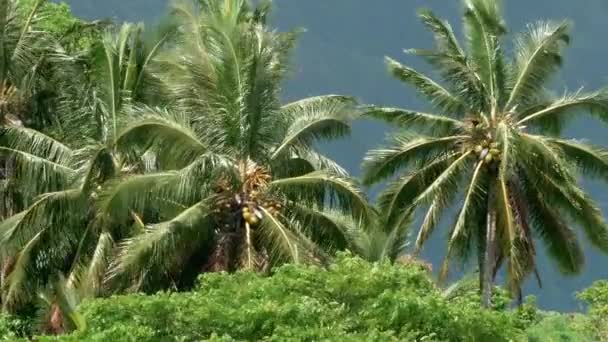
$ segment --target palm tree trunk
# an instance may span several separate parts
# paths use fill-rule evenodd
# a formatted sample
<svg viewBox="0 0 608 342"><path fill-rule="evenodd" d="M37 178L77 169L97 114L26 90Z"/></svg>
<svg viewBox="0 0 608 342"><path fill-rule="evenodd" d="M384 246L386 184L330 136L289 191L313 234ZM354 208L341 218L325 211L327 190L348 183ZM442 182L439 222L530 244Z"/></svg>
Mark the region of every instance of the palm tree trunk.
<svg viewBox="0 0 608 342"><path fill-rule="evenodd" d="M2 305L3 310L8 309L5 295L5 291L7 284L7 279L14 266L15 258L11 256L8 256L1 260L0 279L0 302Z"/></svg>
<svg viewBox="0 0 608 342"><path fill-rule="evenodd" d="M49 319L46 325L45 331L47 334L60 335L66 332L65 325L65 317L58 304L55 303L51 305Z"/></svg>
<svg viewBox="0 0 608 342"><path fill-rule="evenodd" d="M496 255L496 226L497 216L494 204L495 200L495 194L492 186L490 186L488 196L488 210L487 215L484 260L484 264L482 270L482 306L485 308L490 308L492 303L491 304L492 291L494 283L493 279L494 267Z"/></svg>
<svg viewBox="0 0 608 342"><path fill-rule="evenodd" d="M203 268L202 272L227 272L231 270L231 267L234 260L235 248L238 237L235 233L223 233L217 240L207 263Z"/></svg>

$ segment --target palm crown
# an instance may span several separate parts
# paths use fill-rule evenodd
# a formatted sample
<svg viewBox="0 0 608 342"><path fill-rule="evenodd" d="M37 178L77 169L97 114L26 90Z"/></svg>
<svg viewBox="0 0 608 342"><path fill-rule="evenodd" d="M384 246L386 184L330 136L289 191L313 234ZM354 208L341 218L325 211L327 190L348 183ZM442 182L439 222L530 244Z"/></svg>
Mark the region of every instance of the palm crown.
<svg viewBox="0 0 608 342"><path fill-rule="evenodd" d="M100 56L93 78L97 81L93 87L83 77L70 80L81 89L77 99L73 93L62 94L61 125L48 127L49 135L25 127L10 125L0 129L0 155L7 157L12 167L7 182L16 189L24 205L24 210L0 222L0 239L1 257L7 264L8 276L3 284L3 303L7 308L32 299L31 294L46 286L58 273L66 273L69 286L89 290L98 289L114 246L116 227L106 227L96 218L94 205L97 194L104 183L122 172L143 167L143 161L128 164L113 149L118 123L125 114L122 107L141 99L144 88L148 88L146 81L148 64L162 40L145 48L140 39L140 28L125 24L118 30L108 29L96 55Z"/></svg>
<svg viewBox="0 0 608 342"><path fill-rule="evenodd" d="M320 96L282 105L279 101L280 84L285 75L288 57L296 34L269 31L265 24L269 2L255 8L243 0L201 1L199 7L183 1L177 4L173 11L177 26L174 48L161 55L156 62L158 79L163 80L171 104L168 110L141 106L132 110L134 118L118 136L116 148L127 156L148 155L158 172L132 176L119 181L100 196L100 211L108 221L120 223L131 220L134 214L147 224L145 232L126 241L110 273L110 279L139 288L147 288L164 280L177 282L202 271L243 269L262 270L270 263L285 261L321 261L314 241L331 248L342 248L346 242L341 226L334 218L342 211L348 211L357 217L367 217L368 211L364 197L337 164L317 152L313 146L316 141L344 136L350 132L348 121L354 114L353 99L341 96Z"/></svg>
<svg viewBox="0 0 608 342"><path fill-rule="evenodd" d="M583 252L571 225L580 226L594 245L608 252L608 228L596 204L577 184L576 174L604 177L608 176L608 156L606 150L578 141L560 139L557 135L571 113L587 112L607 120L608 97L605 92L569 93L560 98L552 98L544 86L561 65L563 48L569 41L567 23L540 22L531 25L514 40L514 58L507 60L502 39L506 32L497 0L466 0L465 4L464 27L466 42L464 48L457 40L449 24L426 10L419 13L422 21L435 37L436 50L408 50L429 63L441 77L441 83L388 57L388 68L394 76L413 87L430 102L439 115L392 108L371 108L369 114L405 128L393 137L391 146L371 151L364 162L366 183L375 183L399 175L379 198L380 204L392 221L412 214L417 207L426 209L415 247L420 248L440 221L446 209L457 206L457 215L450 229L447 256L441 271L445 275L450 257L465 259L477 251L486 303L489 299L490 287L497 270L505 263L511 289L517 294L525 276L535 272L535 238L541 238L562 272L577 273L583 264Z"/></svg>

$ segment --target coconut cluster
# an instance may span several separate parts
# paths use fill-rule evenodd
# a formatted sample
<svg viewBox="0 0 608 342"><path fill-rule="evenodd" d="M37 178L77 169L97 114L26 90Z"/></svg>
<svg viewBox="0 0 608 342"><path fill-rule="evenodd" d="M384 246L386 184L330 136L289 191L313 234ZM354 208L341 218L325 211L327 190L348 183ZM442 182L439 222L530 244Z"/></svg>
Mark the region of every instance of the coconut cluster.
<svg viewBox="0 0 608 342"><path fill-rule="evenodd" d="M230 228L238 219L242 219L251 226L257 226L264 217L265 211L273 216L277 215L282 208L281 203L275 200L261 198L256 191L249 193L240 193L230 197L226 196L221 199L217 202L217 207L215 211L219 218L224 221L224 228Z"/></svg>
<svg viewBox="0 0 608 342"><path fill-rule="evenodd" d="M474 151L477 155L479 160L480 160L487 164L491 164L495 162L499 162L501 158L501 153L498 143L487 140L484 140L474 147Z"/></svg>
<svg viewBox="0 0 608 342"><path fill-rule="evenodd" d="M259 166L252 162L248 162L242 166L243 171L241 175L242 183L238 189L231 188L230 183L226 180L219 181L216 185L216 193L220 195L215 211L219 220L225 229L230 229L240 226L244 221L251 226L257 226L263 219L266 212L275 217L282 208L281 203L269 196L265 190L272 178L268 169Z"/></svg>
<svg viewBox="0 0 608 342"><path fill-rule="evenodd" d="M23 123L21 117L27 111L26 104L23 100L18 89L13 85L9 84L6 80L0 84L0 125L23 126Z"/></svg>

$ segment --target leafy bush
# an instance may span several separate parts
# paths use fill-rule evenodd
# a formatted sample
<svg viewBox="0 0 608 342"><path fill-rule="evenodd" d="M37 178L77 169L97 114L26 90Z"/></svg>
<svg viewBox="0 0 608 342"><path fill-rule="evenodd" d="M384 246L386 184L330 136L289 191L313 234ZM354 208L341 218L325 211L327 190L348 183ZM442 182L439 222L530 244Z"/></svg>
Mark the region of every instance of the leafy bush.
<svg viewBox="0 0 608 342"><path fill-rule="evenodd" d="M608 281L600 281L595 283L589 288L577 294L578 299L582 300L589 305L588 319L589 321L589 329L593 332L596 339L600 341L608 341Z"/></svg>
<svg viewBox="0 0 608 342"><path fill-rule="evenodd" d="M29 321L10 316L0 313L0 341L18 341L20 336L28 336L31 332L30 330L32 325Z"/></svg>
<svg viewBox="0 0 608 342"><path fill-rule="evenodd" d="M598 341L585 329L586 323L586 318L582 315L566 315L553 313L544 316L537 324L531 326L527 331L527 341L532 342L589 342Z"/></svg>
<svg viewBox="0 0 608 342"><path fill-rule="evenodd" d="M139 295L120 296L86 302L80 309L87 322L88 330L57 338L61 341L200 341L264 340L269 341L305 341L320 340L343 341L506 341L516 338L521 331L515 327L516 315L508 312L481 310L478 303L460 300L453 302L443 297L423 268L384 264L370 264L360 259L342 255L327 271L316 267L290 265L279 268L270 278L250 273L204 275L197 290L187 293L160 293L151 296Z"/></svg>

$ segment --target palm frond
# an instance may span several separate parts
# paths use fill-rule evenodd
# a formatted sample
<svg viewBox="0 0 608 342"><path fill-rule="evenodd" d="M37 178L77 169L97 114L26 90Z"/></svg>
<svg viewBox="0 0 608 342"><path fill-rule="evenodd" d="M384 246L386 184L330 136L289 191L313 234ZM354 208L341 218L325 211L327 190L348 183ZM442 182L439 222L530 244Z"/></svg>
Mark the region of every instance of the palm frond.
<svg viewBox="0 0 608 342"><path fill-rule="evenodd" d="M576 274L582 269L584 262L584 252L581 247L574 231L570 228L556 209L551 204L546 201L546 196L538 192L531 186L526 188L527 193L526 197L529 208L530 223L544 243L547 252L556 263L557 267L564 273L569 274Z"/></svg>
<svg viewBox="0 0 608 342"><path fill-rule="evenodd" d="M422 22L434 35L436 47L439 51L454 55L464 55L464 52L460 46L451 26L448 22L439 18L429 9L423 9L418 11L418 15Z"/></svg>
<svg viewBox="0 0 608 342"><path fill-rule="evenodd" d="M393 147L373 150L367 153L362 166L364 175L363 178L365 184L371 184L379 182L392 176L398 171L406 168L411 164L420 160L420 158L428 158L450 152L457 143L465 138L464 136L430 137L419 136L421 137L401 135L393 138Z"/></svg>
<svg viewBox="0 0 608 342"><path fill-rule="evenodd" d="M353 117L354 106L354 99L346 97L330 95L301 100L284 106L281 111L287 113L294 118L288 127L284 138L274 150L271 159L275 159L295 144L310 147L314 142L338 138L346 136L350 134L350 126L349 119Z"/></svg>
<svg viewBox="0 0 608 342"><path fill-rule="evenodd" d="M415 253L418 254L422 249L429 236L432 234L439 222L446 208L441 205L442 204L439 198L432 201L427 210L416 238L415 243Z"/></svg>
<svg viewBox="0 0 608 342"><path fill-rule="evenodd" d="M80 286L80 290L84 293L96 295L99 294L103 284L104 277L111 263L111 261L114 256L113 251L114 253L115 242L110 232L104 229L99 235L97 239L97 243L92 252L89 260L86 260L86 270L83 275Z"/></svg>
<svg viewBox="0 0 608 342"><path fill-rule="evenodd" d="M307 193L312 193L317 194L320 192L324 195L325 203L328 207L342 210L346 212L351 212L354 217L368 219L371 215L371 210L365 196L351 179L339 176L327 171L317 171L301 176L282 179L272 181L269 185L270 191L278 191L288 194L288 197L305 198Z"/></svg>
<svg viewBox="0 0 608 342"><path fill-rule="evenodd" d="M475 227L467 227L467 224L471 222L470 218L474 213L477 203L486 196L482 184L483 163L478 162L476 166L468 186L468 188L464 198L463 204L460 210L453 228L451 234L448 244L448 253L449 255L456 241L466 235L470 235L470 231L465 231L468 229L472 229ZM421 246L424 241L418 242L417 240L417 246Z"/></svg>
<svg viewBox="0 0 608 342"><path fill-rule="evenodd" d="M527 259L531 256L525 255L520 251L519 245L522 235L521 228L516 223L514 216L514 209L511 204L512 200L512 195L509 190L507 182L503 176L499 176L497 183L498 193L496 197L497 201L497 214L499 229L499 234L502 238L500 250L503 251L504 255L507 259L507 275L510 288L514 291L520 288L527 271L525 265L524 259Z"/></svg>
<svg viewBox="0 0 608 342"><path fill-rule="evenodd" d="M125 277L130 284L145 281L145 275L149 272L165 273L179 269L196 249L212 238L214 225L212 218L212 200L208 199L198 203L184 211L173 219L147 227L146 232L124 241L121 245L121 251L108 272L108 282L118 278Z"/></svg>
<svg viewBox="0 0 608 342"><path fill-rule="evenodd" d="M161 163L167 168L178 168L183 167L191 162L195 158L208 151L208 147L200 140L196 133L191 127L187 117L170 113L170 112L148 107L143 107L134 109L133 114L136 119L123 130L117 139L117 146L122 150L127 150L138 148L142 151L150 149L156 152Z"/></svg>
<svg viewBox="0 0 608 342"><path fill-rule="evenodd" d="M582 190L578 186L575 179L565 179L558 173L550 173L546 170L538 169L534 169L534 167L526 167L525 171L526 177L535 182L530 181L527 186L535 189L537 194L542 194L542 199L552 208L558 209L584 230L585 234L591 243L596 247L602 250L608 250L608 225L605 220L600 209L594 201Z"/></svg>
<svg viewBox="0 0 608 342"><path fill-rule="evenodd" d="M485 99L487 92L476 67L475 67L458 42L452 28L448 22L437 17L429 10L424 9L419 12L419 16L424 24L434 35L437 51L432 51L421 49L412 49L405 51L422 58L431 65L438 71L453 93L462 99L466 105L464 109L478 111L483 109L482 104L486 102ZM468 114L461 110L461 112L451 114Z"/></svg>
<svg viewBox="0 0 608 342"><path fill-rule="evenodd" d="M393 261L395 260L404 253L409 244L408 238L411 231L411 227L413 222L413 211L407 211L400 214L398 218L392 226L390 226L386 236L384 244L382 246L382 251L377 261L387 259Z"/></svg>
<svg viewBox="0 0 608 342"><path fill-rule="evenodd" d="M46 193L38 197L35 202L24 211L0 223L0 232L4 234L0 238L0 243L5 252L16 252L29 242L35 236L44 230L58 230L65 226L68 226L81 218L79 214L83 213L85 205L81 193L77 188L69 190L51 193ZM67 234L63 237L70 238Z"/></svg>
<svg viewBox="0 0 608 342"><path fill-rule="evenodd" d="M325 170L327 171L343 177L348 177L349 175L348 171L347 171L335 161L312 149L304 148L297 148L295 152L296 156L308 162L312 168L312 170ZM287 162L288 164L295 158L290 158ZM286 164L285 168L290 168L290 166Z"/></svg>
<svg viewBox="0 0 608 342"><path fill-rule="evenodd" d="M436 108L447 114L460 113L464 111L465 106L459 97L453 94L447 89L433 80L429 77L414 69L406 66L388 57L385 58L390 73L396 78L405 83L410 85L415 88L417 92L426 98Z"/></svg>
<svg viewBox="0 0 608 342"><path fill-rule="evenodd" d="M542 128L552 125L552 121L566 119L565 115L578 111L589 112L603 121L608 120L608 96L605 91L587 93L583 93L579 91L572 94L566 94L561 98L549 103L544 103L539 106L533 106L529 109L522 111L519 117L518 125L527 124L538 125Z"/></svg>
<svg viewBox="0 0 608 342"><path fill-rule="evenodd" d="M465 152L452 163L417 196L413 204L415 206L431 203L434 199L443 197L458 190L458 185L462 177L463 170L466 170L467 161L473 152Z"/></svg>
<svg viewBox="0 0 608 342"><path fill-rule="evenodd" d="M69 147L47 135L35 130L23 127L11 126L2 126L0 129L0 146L20 150L39 157L43 157L51 161L61 164L68 164L72 158L73 152Z"/></svg>
<svg viewBox="0 0 608 342"><path fill-rule="evenodd" d="M42 232L38 232L26 245L24 245L17 256L17 259L7 280L8 285L6 291L3 304L5 308L18 305L32 298L32 294L35 293L37 285L27 281L35 280L37 278L31 276L30 269L28 266L33 260L31 254L41 239Z"/></svg>
<svg viewBox="0 0 608 342"><path fill-rule="evenodd" d="M400 213L410 211L416 198L449 166L455 161L456 155L451 155L440 158L418 170L413 171L412 173L404 176L390 184L380 195L378 199L378 205L380 209L387 216L387 221L389 225L398 217Z"/></svg>
<svg viewBox="0 0 608 342"><path fill-rule="evenodd" d="M498 38L506 32L500 11L500 2L493 0L465 0L466 7L464 16L465 30L468 42L468 49L473 62L476 67L485 86L489 93L491 99L499 99L498 81L501 75L498 75L500 59ZM488 102L488 106L497 105Z"/></svg>
<svg viewBox="0 0 608 342"><path fill-rule="evenodd" d="M512 89L508 100L505 106L508 110L513 106L519 104L525 104L537 94L547 82L549 77L561 66L562 56L562 46L570 41L568 33L569 25L565 22L560 23L540 22L529 26L526 31L515 40L516 50L516 54L514 72L515 78L512 82Z"/></svg>
<svg viewBox="0 0 608 342"><path fill-rule="evenodd" d="M371 106L363 107L364 116L368 116L373 118L382 120L388 123L395 125L404 129L415 129L417 128L425 130L445 132L449 132L462 127L463 125L461 121L453 119L447 116L419 112L405 109L381 107Z"/></svg>
<svg viewBox="0 0 608 342"><path fill-rule="evenodd" d="M589 144L582 141L572 140L567 140L555 138L545 138L550 144L554 145L562 151L564 159L577 166L577 167L584 175L608 179L608 150L601 147Z"/></svg>
<svg viewBox="0 0 608 342"><path fill-rule="evenodd" d="M501 159L500 168L500 175L506 179L510 178L510 173L512 173L514 168L515 163L512 160L515 148L513 140L517 138L513 136L517 134L507 125L503 122L498 124L497 131L497 139L500 143L500 155Z"/></svg>
<svg viewBox="0 0 608 342"><path fill-rule="evenodd" d="M130 176L123 179L116 179L107 183L99 197L98 206L101 213L116 222L125 222L131 218L132 212L141 213L147 208L162 209L165 202L172 203L178 203L189 206L201 199L210 188L214 174L228 175L237 172L232 167L231 163L220 156L206 154L181 170Z"/></svg>
<svg viewBox="0 0 608 342"><path fill-rule="evenodd" d="M74 152L62 143L34 130L20 127L6 126L8 127L0 127L0 156L8 159L12 174L10 177L18 181L22 190L35 195L45 192L60 190L69 185L77 173L72 164Z"/></svg>
<svg viewBox="0 0 608 342"><path fill-rule="evenodd" d="M270 250L270 257L279 262L307 263L305 262L314 263L317 258L315 254L316 249L313 243L301 233L300 228L296 222L290 221L286 224L283 223L280 216L276 216L263 208L264 218L261 223L260 228L260 233L264 236L263 240Z"/></svg>
<svg viewBox="0 0 608 342"><path fill-rule="evenodd" d="M423 49L409 49L404 52L420 57L437 70L440 74L445 83L450 85L452 92L461 96L467 105L466 109L469 111L482 111L487 110L488 94L486 86L483 82L479 73L475 66L469 58L463 54L453 54L445 52L430 51ZM463 113L450 113L454 115L461 115L469 113L461 112Z"/></svg>
<svg viewBox="0 0 608 342"><path fill-rule="evenodd" d="M319 246L328 251L343 250L352 246L354 237L358 232L359 226L355 223L359 221L336 210L324 210L318 207L306 205L295 202L289 206L290 216L298 221L302 227L303 233L307 236Z"/></svg>

